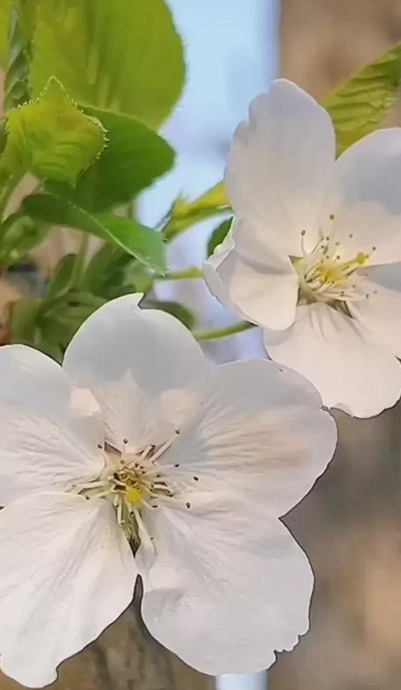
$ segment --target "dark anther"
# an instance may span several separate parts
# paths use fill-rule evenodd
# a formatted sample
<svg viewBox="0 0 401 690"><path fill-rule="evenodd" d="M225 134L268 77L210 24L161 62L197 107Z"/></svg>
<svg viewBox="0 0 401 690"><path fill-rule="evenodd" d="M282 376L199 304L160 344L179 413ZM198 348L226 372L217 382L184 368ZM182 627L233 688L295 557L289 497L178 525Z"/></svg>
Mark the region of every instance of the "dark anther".
<svg viewBox="0 0 401 690"><path fill-rule="evenodd" d="M191 505L189 502L186 502L186 508L189 509L190 509Z"/></svg>
<svg viewBox="0 0 401 690"><path fill-rule="evenodd" d="M97 443L97 448L99 449L103 449L103 445L99 443L98 445Z"/></svg>
<svg viewBox="0 0 401 690"><path fill-rule="evenodd" d="M124 438L123 440L123 444L128 444L128 439Z"/></svg>
<svg viewBox="0 0 401 690"><path fill-rule="evenodd" d="M178 468L179 466L178 462L177 464L174 465L175 468Z"/></svg>
<svg viewBox="0 0 401 690"><path fill-rule="evenodd" d="M180 430L181 429L176 429L175 432L178 436L181 432L180 431Z"/></svg>
<svg viewBox="0 0 401 690"><path fill-rule="evenodd" d="M195 476L193 477L194 481L198 481L199 479L199 477Z"/></svg>

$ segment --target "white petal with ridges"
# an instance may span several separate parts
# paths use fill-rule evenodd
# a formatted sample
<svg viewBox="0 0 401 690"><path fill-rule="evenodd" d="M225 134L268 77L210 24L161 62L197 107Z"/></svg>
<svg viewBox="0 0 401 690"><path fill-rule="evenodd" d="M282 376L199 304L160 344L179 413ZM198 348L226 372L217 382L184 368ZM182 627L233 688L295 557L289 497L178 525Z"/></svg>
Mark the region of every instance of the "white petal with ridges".
<svg viewBox="0 0 401 690"><path fill-rule="evenodd" d="M263 505L267 516L271 518L283 515L302 499L326 467L334 452L337 438L335 423L329 414L321 410L321 398L309 381L295 372L267 361L258 360L228 364L217 367L213 381L204 393L200 410L193 420L183 427L179 436L161 459L162 465L169 465L173 473L175 465L179 465L179 475L185 477L188 485L194 491L212 492L225 487L239 497Z"/></svg>
<svg viewBox="0 0 401 690"><path fill-rule="evenodd" d="M90 388L99 401L107 425L109 441L120 448L124 437L133 445L146 441L149 428L157 428L161 419L156 407L161 395L172 390L182 391L185 397L187 391L208 375L209 366L199 346L191 334L177 319L162 311L139 309L137 295L128 295L112 301L99 309L83 324L67 349L63 366L76 384ZM133 412L141 409L141 418L139 424L133 424ZM173 426L179 420L171 418ZM164 408L168 421L168 409ZM143 398L147 404L142 405Z"/></svg>
<svg viewBox="0 0 401 690"><path fill-rule="evenodd" d="M226 306L233 307L243 318L259 325L276 329L285 329L294 322L298 294L299 280L288 257L279 257L262 244L259 244L253 227L243 222L235 222L232 231L232 237L222 245L217 252L206 264L205 277L211 291ZM226 249L231 245L231 250Z"/></svg>
<svg viewBox="0 0 401 690"><path fill-rule="evenodd" d="M307 248L312 249L318 239L318 224L323 196L334 165L335 157L335 140L333 127L328 113L311 97L293 83L280 78L271 85L269 93L260 96L251 103L249 123L242 123L235 133L226 173L226 183L231 203L238 218L254 223L260 230L259 239L269 247L287 254L301 255L301 230L307 230L304 240Z"/></svg>
<svg viewBox="0 0 401 690"><path fill-rule="evenodd" d="M341 254L343 259L353 258L359 251L371 255L369 265L401 261L401 198L399 184L401 176L401 127L376 131L365 137L346 150L336 162L332 187L325 203L325 217L321 219L324 228L333 229L333 237L341 243ZM334 222L329 219L330 213L335 215Z"/></svg>
<svg viewBox="0 0 401 690"><path fill-rule="evenodd" d="M40 352L22 345L0 347L0 506L7 504L11 501L45 489L66 489L78 482L93 480L100 474L104 464L103 455L97 446L104 442L104 432L98 404L89 391L74 389L66 374L58 364Z"/></svg>
<svg viewBox="0 0 401 690"><path fill-rule="evenodd" d="M105 500L93 499L89 501L75 495L49 493L15 502L0 512L0 592L1 612L0 635L0 666L5 673L27 687L41 687L56 680L56 668L63 660L79 651L95 638L124 611L131 601L137 572L129 544L117 523L112 505Z"/></svg>
<svg viewBox="0 0 401 690"><path fill-rule="evenodd" d="M229 672L240 673L254 672L267 668L275 661L275 650L292 649L308 628L309 602L313 584L313 575L306 557L285 527L278 521L270 521L258 502L251 504L239 501L233 493L217 492L213 497L197 494L190 510L162 508L151 513L148 524L157 546L155 559L150 565L141 548L137 555L138 566L143 580L144 594L142 605L143 620L153 636L195 669L213 675Z"/></svg>
<svg viewBox="0 0 401 690"><path fill-rule="evenodd" d="M371 417L394 405L401 395L401 366L390 351L386 349L354 319L347 317L330 307L321 303L316 303L311 305L298 307L296 323L291 328L281 333L265 330L264 335L264 342L269 355L276 361L291 367L310 379L319 391L326 406L339 408L352 415L359 417Z"/></svg>
<svg viewBox="0 0 401 690"><path fill-rule="evenodd" d="M365 277L363 284L363 290L369 297L365 299L349 303L349 307L352 314L372 335L376 339L380 341L386 349L398 357L401 357L401 263L395 263L364 269Z"/></svg>

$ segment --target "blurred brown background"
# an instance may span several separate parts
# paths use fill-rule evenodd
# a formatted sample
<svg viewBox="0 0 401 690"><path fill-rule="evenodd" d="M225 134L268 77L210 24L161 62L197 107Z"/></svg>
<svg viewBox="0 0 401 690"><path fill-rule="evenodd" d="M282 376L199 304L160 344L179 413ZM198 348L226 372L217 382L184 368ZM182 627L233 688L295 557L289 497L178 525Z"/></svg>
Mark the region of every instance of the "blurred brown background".
<svg viewBox="0 0 401 690"><path fill-rule="evenodd" d="M286 521L307 551L316 574L316 586L312 607L311 630L293 653L283 655L271 671L269 690L396 690L401 687L401 487L400 479L401 437L401 407L397 407L371 420L353 420L341 414L337 415L340 433L340 443L334 462L314 490ZM401 38L401 2L397 0L282 0L282 75L294 80L319 99L323 99L328 91ZM390 118L393 123L401 124L400 105Z"/></svg>
<svg viewBox="0 0 401 690"><path fill-rule="evenodd" d="M340 445L334 461L311 495L285 520L309 554L317 579L313 602L311 631L292 654L283 654L270 673L269 690L397 690L401 685L401 553L400 488L401 412L396 408L371 421L352 420L339 413ZM282 74L296 81L319 99L334 86L401 38L401 0L282 0ZM87 650L63 665L60 679L53 687L63 690L205 690L213 687L213 682L190 670L148 638L132 613L128 613ZM63 238L59 234L48 253L40 255L44 265L54 266L54 252L59 259ZM18 685L0 676L0 690L16 689Z"/></svg>

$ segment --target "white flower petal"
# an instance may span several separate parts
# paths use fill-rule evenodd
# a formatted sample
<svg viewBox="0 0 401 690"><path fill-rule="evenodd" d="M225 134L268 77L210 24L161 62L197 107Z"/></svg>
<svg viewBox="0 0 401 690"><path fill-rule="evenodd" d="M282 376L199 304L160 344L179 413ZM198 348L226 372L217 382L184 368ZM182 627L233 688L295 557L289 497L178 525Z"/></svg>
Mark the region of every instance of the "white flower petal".
<svg viewBox="0 0 401 690"><path fill-rule="evenodd" d="M350 302L349 308L353 316L369 330L374 338L380 341L386 349L398 357L401 357L401 262L368 268L363 272L367 275L363 283L363 290L370 296L366 299Z"/></svg>
<svg viewBox="0 0 401 690"><path fill-rule="evenodd" d="M283 329L294 323L299 283L298 277L288 257L279 257L262 244L261 247L251 226L247 227L246 223L236 221L233 226L232 235L226 245L222 245L216 256L211 258L205 277L212 292L227 306L233 306L242 317L259 325L276 329ZM231 245L231 251L226 249Z"/></svg>
<svg viewBox="0 0 401 690"><path fill-rule="evenodd" d="M165 413L174 418L178 408L161 404L162 412L157 408L157 402L167 391L180 390L184 393L207 375L209 367L200 347L187 329L175 318L161 311L139 309L136 295L128 295L109 302L98 310L83 324L67 349L63 366L77 385L90 388L99 401L107 427L108 440L120 448L125 437L133 445L148 441L149 431L159 425L161 415ZM173 425L177 419L171 419Z"/></svg>
<svg viewBox="0 0 401 690"><path fill-rule="evenodd" d="M357 321L341 314L330 307L320 303L299 307L296 321L293 327L280 334L273 331L265 331L264 338L266 348L270 356L276 361L292 367L310 379L320 392L324 403L329 407L337 407L352 415L359 417L371 417L394 405L401 395L401 368L396 358L359 325Z"/></svg>
<svg viewBox="0 0 401 690"><path fill-rule="evenodd" d="M93 640L122 613L131 601L137 572L129 545L117 523L112 505L107 501L94 499L87 501L81 496L63 494L44 494L13 503L0 512L0 590L1 612L0 635L0 658L2 671L28 687L41 687L56 680L56 667L66 658L76 653Z"/></svg>
<svg viewBox="0 0 401 690"><path fill-rule="evenodd" d="M280 368L274 363L262 360L227 364L217 367L215 376L204 396L200 410L193 420L183 427L180 435L161 459L162 464L170 466L172 473L178 464L177 474L189 484L189 492L199 490L212 493L222 487L232 490L234 494L264 505L269 518L283 515L304 497L319 476L325 469L335 450L337 436L335 422L329 414L321 410L321 398L309 381L292 370Z"/></svg>
<svg viewBox="0 0 401 690"><path fill-rule="evenodd" d="M344 259L354 257L359 251L371 255L370 264L390 263L401 260L401 198L399 181L401 177L401 127L377 131L361 139L342 154L336 163L332 190L326 205L326 222L333 225L333 233L342 246L342 255ZM329 214L334 214L334 221L329 221Z"/></svg>
<svg viewBox="0 0 401 690"><path fill-rule="evenodd" d="M58 364L40 352L22 345L0 347L0 507L16 499L46 489L67 489L75 483L95 479L103 468L103 455L96 445L104 442L104 433L99 406L89 391L74 389L66 374Z"/></svg>
<svg viewBox="0 0 401 690"><path fill-rule="evenodd" d="M149 526L156 546L156 557L150 565L141 547L136 556L144 587L142 610L143 619L151 634L195 669L213 675L229 672L240 673L255 672L269 667L275 660L275 650L292 649L308 628L309 602L313 584L313 575L306 557L285 527L278 521L269 520L259 504L251 505L238 501L234 493L223 493L210 499L199 497L191 510L162 509L151 513Z"/></svg>
<svg viewBox="0 0 401 690"><path fill-rule="evenodd" d="M203 273L204 279L211 293L224 305L235 310L235 306L231 303L225 286L219 276L219 270L220 266L229 255L234 246L231 230L230 230L223 242L215 250L203 265Z"/></svg>
<svg viewBox="0 0 401 690"><path fill-rule="evenodd" d="M254 223L259 233L259 239L268 246L289 254L301 255L301 231L306 230L304 241L306 247L312 249L318 239L318 223L324 191L335 162L335 139L333 127L328 113L311 97L293 83L281 79L273 82L268 94L261 95L252 102L250 109L250 121L240 125L235 134L226 172L226 183L233 208L238 218Z"/></svg>

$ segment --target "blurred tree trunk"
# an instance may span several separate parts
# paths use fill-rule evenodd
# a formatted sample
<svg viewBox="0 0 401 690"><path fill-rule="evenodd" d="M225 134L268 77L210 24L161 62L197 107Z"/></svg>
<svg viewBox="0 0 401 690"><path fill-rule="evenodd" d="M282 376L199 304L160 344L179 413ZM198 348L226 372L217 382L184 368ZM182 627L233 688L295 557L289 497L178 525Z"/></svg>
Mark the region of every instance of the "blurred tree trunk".
<svg viewBox="0 0 401 690"><path fill-rule="evenodd" d="M311 613L311 631L291 654L282 654L270 674L270 690L394 690L401 686L401 518L400 458L401 454L401 404L371 420L352 419L341 413L336 413L340 438L338 449L331 465L312 492L285 520L309 556L316 575L316 584ZM397 0L282 0L282 74L300 84L320 100L341 81L401 39L401 2ZM392 122L401 124L401 110L399 106L391 116Z"/></svg>
<svg viewBox="0 0 401 690"><path fill-rule="evenodd" d="M214 679L196 672L187 666L153 639L139 620L136 612L129 610L115 623L108 628L97 641L88 646L84 651L62 664L58 681L49 687L55 690L211 690L214 686ZM18 690L21 686L0 674L0 690Z"/></svg>

